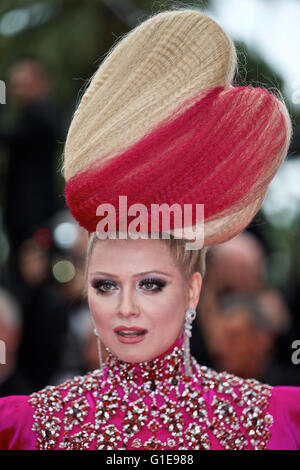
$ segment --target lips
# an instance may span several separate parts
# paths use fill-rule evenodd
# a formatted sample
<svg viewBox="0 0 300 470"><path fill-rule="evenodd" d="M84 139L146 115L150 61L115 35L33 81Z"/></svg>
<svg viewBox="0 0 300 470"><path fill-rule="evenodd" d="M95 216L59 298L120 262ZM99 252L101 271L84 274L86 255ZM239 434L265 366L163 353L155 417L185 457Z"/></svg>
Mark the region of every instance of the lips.
<svg viewBox="0 0 300 470"><path fill-rule="evenodd" d="M135 337L140 336L146 333L147 331L148 330L139 327L135 327L135 326L130 327L122 326L122 325L117 327L113 330L119 335L125 337Z"/></svg>

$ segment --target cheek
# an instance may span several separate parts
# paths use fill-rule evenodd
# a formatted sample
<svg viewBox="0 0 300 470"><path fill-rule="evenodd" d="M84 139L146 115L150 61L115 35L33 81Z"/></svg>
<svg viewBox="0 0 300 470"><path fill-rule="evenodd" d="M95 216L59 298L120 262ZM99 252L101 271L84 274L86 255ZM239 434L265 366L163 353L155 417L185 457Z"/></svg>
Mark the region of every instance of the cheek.
<svg viewBox="0 0 300 470"><path fill-rule="evenodd" d="M99 295L95 294L92 290L88 291L88 302L89 308L91 315L93 318L96 325L97 326L103 325L103 324L107 323L104 306Z"/></svg>
<svg viewBox="0 0 300 470"><path fill-rule="evenodd" d="M158 321L161 323L162 327L169 329L170 328L175 327L183 322L185 311L185 307L186 307L184 294L177 290L169 294L164 300L161 304L161 314Z"/></svg>

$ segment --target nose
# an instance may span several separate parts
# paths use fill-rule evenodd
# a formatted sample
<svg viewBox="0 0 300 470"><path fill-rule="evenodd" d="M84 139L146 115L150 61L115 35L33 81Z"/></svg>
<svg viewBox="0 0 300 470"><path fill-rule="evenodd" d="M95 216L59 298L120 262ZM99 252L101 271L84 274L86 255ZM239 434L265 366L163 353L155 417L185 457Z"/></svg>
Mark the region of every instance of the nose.
<svg viewBox="0 0 300 470"><path fill-rule="evenodd" d="M124 317L137 316L140 314L138 306L135 300L134 295L130 289L130 287L126 288L124 288L120 296L120 300L118 308L119 316Z"/></svg>

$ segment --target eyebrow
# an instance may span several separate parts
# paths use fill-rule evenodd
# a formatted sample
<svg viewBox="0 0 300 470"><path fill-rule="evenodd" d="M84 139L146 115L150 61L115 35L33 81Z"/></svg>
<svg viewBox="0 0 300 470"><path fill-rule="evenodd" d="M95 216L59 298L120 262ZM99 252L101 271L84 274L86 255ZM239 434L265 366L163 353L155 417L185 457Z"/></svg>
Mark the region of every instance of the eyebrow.
<svg viewBox="0 0 300 470"><path fill-rule="evenodd" d="M147 271L135 274L136 275L133 275L134 278L143 275L153 273L157 273L165 275L169 277L173 277L172 276L164 272L155 270L149 270L151 271ZM98 274L107 276L115 278L118 278L118 276L110 273L99 271L97 271L90 274L94 275Z"/></svg>

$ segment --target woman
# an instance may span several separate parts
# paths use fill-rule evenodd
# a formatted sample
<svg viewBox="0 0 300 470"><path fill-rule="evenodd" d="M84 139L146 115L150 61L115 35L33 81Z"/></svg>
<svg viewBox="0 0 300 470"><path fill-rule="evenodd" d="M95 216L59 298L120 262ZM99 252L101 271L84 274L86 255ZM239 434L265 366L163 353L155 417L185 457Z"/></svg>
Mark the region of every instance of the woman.
<svg viewBox="0 0 300 470"><path fill-rule="evenodd" d="M291 123L284 103L264 89L232 86L236 57L233 43L216 23L198 11L183 9L160 13L148 19L123 38L110 53L94 75L75 113L68 133L64 155L64 173L66 180L66 199L72 214L90 234L87 258L87 297L99 344L100 368L82 377L76 377L58 386L50 386L30 396L7 397L0 401L0 447L13 449L300 449L300 389L296 387L272 387L252 379L243 379L224 372L219 373L198 364L190 354L189 339L204 276L205 254L208 247L230 239L246 227L260 207L270 182L286 155L291 137ZM144 215L154 203L178 210L197 203L204 204L204 236L201 240L203 223L194 215L183 223L174 216L168 229L154 211L150 221ZM129 206L128 217L117 203L119 194L125 196ZM140 237L136 237L136 210L140 211ZM107 359L103 365L101 351L101 340L107 349Z"/></svg>

